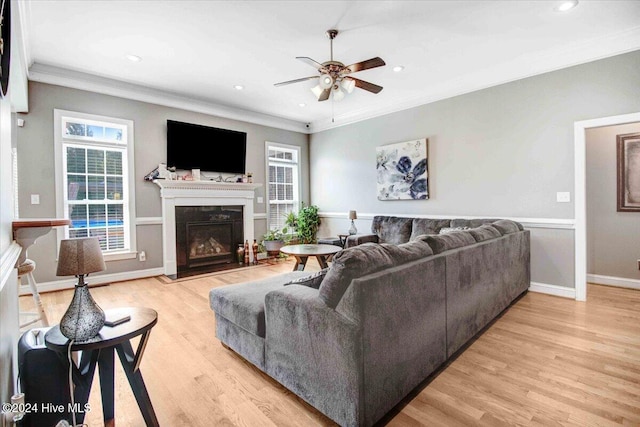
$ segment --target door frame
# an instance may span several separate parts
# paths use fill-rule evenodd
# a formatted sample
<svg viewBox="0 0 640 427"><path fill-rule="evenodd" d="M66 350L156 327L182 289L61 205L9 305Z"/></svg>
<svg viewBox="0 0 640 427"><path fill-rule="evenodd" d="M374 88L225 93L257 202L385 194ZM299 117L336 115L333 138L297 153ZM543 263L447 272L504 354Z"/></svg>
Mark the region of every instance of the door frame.
<svg viewBox="0 0 640 427"><path fill-rule="evenodd" d="M587 293L587 250L586 199L586 129L608 126L628 124L640 121L640 112L580 121L574 123L574 203L575 212L574 241L575 297L576 301L586 301Z"/></svg>

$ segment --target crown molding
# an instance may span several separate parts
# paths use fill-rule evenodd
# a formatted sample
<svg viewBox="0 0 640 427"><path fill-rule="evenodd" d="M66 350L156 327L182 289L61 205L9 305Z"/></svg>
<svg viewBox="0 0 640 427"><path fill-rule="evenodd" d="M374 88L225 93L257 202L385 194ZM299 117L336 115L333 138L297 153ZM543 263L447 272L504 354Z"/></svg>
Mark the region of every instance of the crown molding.
<svg viewBox="0 0 640 427"><path fill-rule="evenodd" d="M144 102L237 120L296 132L309 133L305 123L251 111L236 108L190 98L177 94L139 85L63 68L35 62L29 69L29 80L33 81L83 90Z"/></svg>
<svg viewBox="0 0 640 427"><path fill-rule="evenodd" d="M429 94L394 100L389 100L384 107L376 109L368 109L353 110L347 113L333 117L311 122L310 129L315 133L386 115L442 100L511 82L538 75L563 69L635 51L640 49L640 25L631 29L581 42L562 46L535 54L524 55L507 62L483 69L476 69L459 78L453 79L438 87L433 89Z"/></svg>

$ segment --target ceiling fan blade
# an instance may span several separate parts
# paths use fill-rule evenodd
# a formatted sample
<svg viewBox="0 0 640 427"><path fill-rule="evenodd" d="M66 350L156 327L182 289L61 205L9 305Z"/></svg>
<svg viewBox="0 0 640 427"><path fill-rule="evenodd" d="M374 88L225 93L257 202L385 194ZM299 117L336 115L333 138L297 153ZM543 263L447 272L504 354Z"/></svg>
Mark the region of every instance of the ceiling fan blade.
<svg viewBox="0 0 640 427"><path fill-rule="evenodd" d="M318 70L323 70L324 66L316 61L308 57L297 57L295 58L304 62Z"/></svg>
<svg viewBox="0 0 640 427"><path fill-rule="evenodd" d="M306 77L288 81L280 82L273 85L278 87L286 85L310 80L319 78L321 76L309 76L311 77Z"/></svg>
<svg viewBox="0 0 640 427"><path fill-rule="evenodd" d="M368 60L355 63L344 68L347 69L352 73L369 69L377 67L387 65L380 57L376 57Z"/></svg>
<svg viewBox="0 0 640 427"><path fill-rule="evenodd" d="M318 101L324 101L328 99L332 88L331 87L329 88L323 90L323 91L318 98Z"/></svg>
<svg viewBox="0 0 640 427"><path fill-rule="evenodd" d="M355 86L359 88L363 89L376 94L380 92L383 88L384 87L369 82L358 79L353 77L348 77L351 79L355 81Z"/></svg>

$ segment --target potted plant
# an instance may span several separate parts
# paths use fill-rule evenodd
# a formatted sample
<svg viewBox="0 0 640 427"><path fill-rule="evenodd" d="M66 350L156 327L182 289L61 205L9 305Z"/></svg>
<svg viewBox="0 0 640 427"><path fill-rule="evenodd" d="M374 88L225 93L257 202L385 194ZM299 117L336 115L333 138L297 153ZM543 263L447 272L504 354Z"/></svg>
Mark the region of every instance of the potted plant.
<svg viewBox="0 0 640 427"><path fill-rule="evenodd" d="M283 229L273 229L264 234L262 239L261 244L269 255L277 255L279 252L281 247L288 243L289 239L288 234L288 228L284 227Z"/></svg>
<svg viewBox="0 0 640 427"><path fill-rule="evenodd" d="M300 243L305 244L317 243L317 234L320 223L320 218L318 213L319 209L318 206L312 205L304 206L304 202L297 215L297 235Z"/></svg>

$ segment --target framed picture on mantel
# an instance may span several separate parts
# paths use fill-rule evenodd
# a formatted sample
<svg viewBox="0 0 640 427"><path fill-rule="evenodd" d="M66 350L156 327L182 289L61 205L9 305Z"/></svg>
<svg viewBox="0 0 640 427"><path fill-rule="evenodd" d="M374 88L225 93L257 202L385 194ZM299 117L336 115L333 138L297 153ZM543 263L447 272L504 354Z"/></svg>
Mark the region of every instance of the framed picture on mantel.
<svg viewBox="0 0 640 427"><path fill-rule="evenodd" d="M617 212L640 212L640 133L627 134L617 135Z"/></svg>

